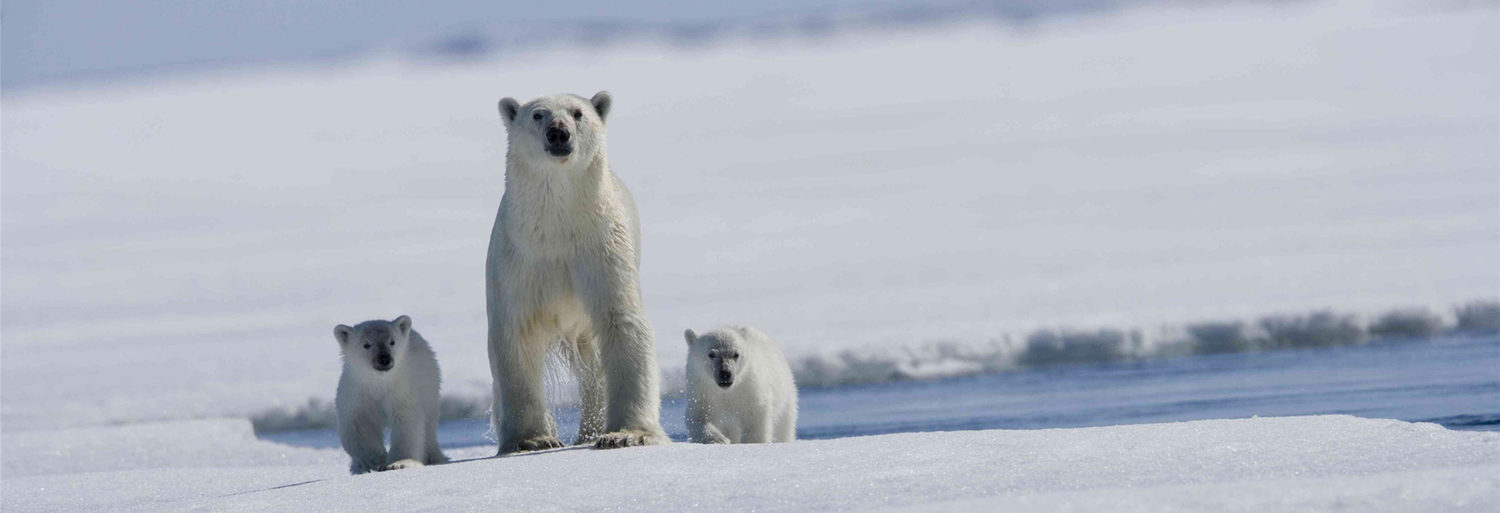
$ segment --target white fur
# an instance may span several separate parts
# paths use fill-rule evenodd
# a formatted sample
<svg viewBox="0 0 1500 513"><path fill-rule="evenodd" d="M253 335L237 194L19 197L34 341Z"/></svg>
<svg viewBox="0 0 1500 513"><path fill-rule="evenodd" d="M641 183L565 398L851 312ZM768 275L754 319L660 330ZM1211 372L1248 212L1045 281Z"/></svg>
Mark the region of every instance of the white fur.
<svg viewBox="0 0 1500 513"><path fill-rule="evenodd" d="M592 100L572 95L548 96L520 105L508 97L499 106L507 128L506 185L491 236L486 268L489 355L494 387L493 418L502 453L561 447L543 393L543 371L548 347L561 340L579 385L583 412L577 439L604 448L669 442L659 424L660 399L654 335L644 315L639 285L640 231L633 198L606 162L604 121L611 101L608 93L600 92ZM545 128L556 121L571 130L575 150L565 158L544 152Z"/></svg>
<svg viewBox="0 0 1500 513"><path fill-rule="evenodd" d="M795 440L798 405L798 393L789 364L774 340L757 329L744 327L727 327L717 329L699 336L689 329L684 334L689 346L686 369L689 398L686 421L691 441L698 443L752 443L787 442ZM721 387L715 377L719 368L711 354L718 354L721 358L726 354L738 354L732 366L733 383L727 388Z"/></svg>
<svg viewBox="0 0 1500 513"><path fill-rule="evenodd" d="M434 354L427 342L411 326L410 318L402 316L393 321L368 321L352 327L340 325L334 329L342 350L343 368L336 395L339 434L342 446L351 457L350 472L356 474L379 470L392 470L447 462L437 443L436 432L440 411L440 371ZM380 337L396 342L389 350L395 361L389 370L379 372L372 363ZM387 453L383 434L388 425L391 431L391 448ZM379 335L382 331L390 334L387 338Z"/></svg>

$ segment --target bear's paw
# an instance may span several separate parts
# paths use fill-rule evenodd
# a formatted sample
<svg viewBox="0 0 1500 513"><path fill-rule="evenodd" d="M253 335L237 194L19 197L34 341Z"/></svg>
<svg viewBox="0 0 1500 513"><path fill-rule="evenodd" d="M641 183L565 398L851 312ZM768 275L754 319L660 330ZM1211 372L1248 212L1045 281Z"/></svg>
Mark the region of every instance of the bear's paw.
<svg viewBox="0 0 1500 513"><path fill-rule="evenodd" d="M380 471L387 471L404 469L421 467L425 464L415 459L408 458L386 464L379 468Z"/></svg>
<svg viewBox="0 0 1500 513"><path fill-rule="evenodd" d="M504 445L500 450L500 454L508 454L512 453L537 451L560 448L565 445L555 436L545 435L538 436L519 440L514 440Z"/></svg>
<svg viewBox="0 0 1500 513"><path fill-rule="evenodd" d="M595 449L606 449L663 444L669 443L669 439L661 433L641 430L631 430L627 429L601 435L595 443Z"/></svg>

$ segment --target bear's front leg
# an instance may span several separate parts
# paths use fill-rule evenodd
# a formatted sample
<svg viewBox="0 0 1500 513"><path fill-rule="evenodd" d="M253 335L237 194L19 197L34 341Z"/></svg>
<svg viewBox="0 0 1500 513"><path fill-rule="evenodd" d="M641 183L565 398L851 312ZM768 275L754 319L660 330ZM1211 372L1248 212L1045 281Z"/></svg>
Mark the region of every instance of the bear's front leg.
<svg viewBox="0 0 1500 513"><path fill-rule="evenodd" d="M495 400L491 415L500 441L498 455L563 447L562 442L555 436L555 426L545 402L543 386L543 369L545 364L547 341L539 340L535 333L516 333L499 326L492 326L490 337L490 353Z"/></svg>
<svg viewBox="0 0 1500 513"><path fill-rule="evenodd" d="M382 471L423 466L433 455L429 455L429 438L436 438L431 430L436 424L428 422L429 416L435 417L437 412L430 412L430 401L437 401L437 397L426 397L419 399L414 395L403 394L398 396L392 405L391 420L391 445L388 455L390 462L381 467ZM440 453L434 456L441 457Z"/></svg>
<svg viewBox="0 0 1500 513"><path fill-rule="evenodd" d="M745 422L742 443L768 443L773 441L772 438L774 420L769 413L757 408L757 415Z"/></svg>
<svg viewBox="0 0 1500 513"><path fill-rule="evenodd" d="M341 404L344 402L355 403L356 399L340 394L339 423L339 434L342 447L351 458L350 469L351 474L360 474L378 470L385 464L387 456L383 435L385 420L378 403L366 400L352 406Z"/></svg>
<svg viewBox="0 0 1500 513"><path fill-rule="evenodd" d="M640 297L635 281L634 266L622 261L615 261L615 265L606 265L592 270L597 273L590 305L604 373L605 403L605 431L596 442L595 448L611 448L670 443L659 423L660 402L655 340L642 312Z"/></svg>
<svg viewBox="0 0 1500 513"><path fill-rule="evenodd" d="M606 413L605 433L595 442L595 448L615 448L669 443L669 439L659 425L660 400L655 345L645 321L638 312L612 310L608 316L606 335L601 342L601 362L604 369Z"/></svg>

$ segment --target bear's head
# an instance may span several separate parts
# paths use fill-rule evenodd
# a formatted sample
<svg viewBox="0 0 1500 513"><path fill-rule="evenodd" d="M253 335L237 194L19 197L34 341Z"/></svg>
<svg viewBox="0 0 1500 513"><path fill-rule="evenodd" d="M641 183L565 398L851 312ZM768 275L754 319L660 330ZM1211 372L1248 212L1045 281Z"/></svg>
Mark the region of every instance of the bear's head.
<svg viewBox="0 0 1500 513"><path fill-rule="evenodd" d="M741 358L742 340L742 333L733 328L720 328L701 335L696 334L691 328L683 333L689 347L687 372L695 375L698 382L713 382L723 389L730 389L747 371L747 360Z"/></svg>
<svg viewBox="0 0 1500 513"><path fill-rule="evenodd" d="M590 99L570 94L560 94L538 98L521 105L509 96L499 101L499 109L507 129L510 155L536 164L561 166L587 164L603 151L605 140L605 122L613 99L608 91L600 91Z"/></svg>
<svg viewBox="0 0 1500 513"><path fill-rule="evenodd" d="M357 369L373 371L377 373L385 373L398 367L403 361L409 345L412 322L408 316L403 315L391 321L379 320L367 321L352 327L340 324L334 328L335 337L339 343L345 363Z"/></svg>

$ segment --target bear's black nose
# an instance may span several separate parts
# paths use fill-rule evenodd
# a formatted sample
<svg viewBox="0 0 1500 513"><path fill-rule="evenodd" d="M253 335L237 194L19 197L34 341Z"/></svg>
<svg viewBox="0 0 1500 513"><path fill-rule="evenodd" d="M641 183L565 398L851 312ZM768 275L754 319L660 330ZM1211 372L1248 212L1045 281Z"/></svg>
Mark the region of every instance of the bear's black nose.
<svg viewBox="0 0 1500 513"><path fill-rule="evenodd" d="M376 359L376 363L378 367L385 368L389 368L393 363L393 357L387 354L381 354Z"/></svg>
<svg viewBox="0 0 1500 513"><path fill-rule="evenodd" d="M719 382L729 382L732 377L731 373L728 371L720 371L717 376Z"/></svg>
<svg viewBox="0 0 1500 513"><path fill-rule="evenodd" d="M567 130L554 126L547 129L545 134L547 142L555 145L568 143L570 139L570 135Z"/></svg>

